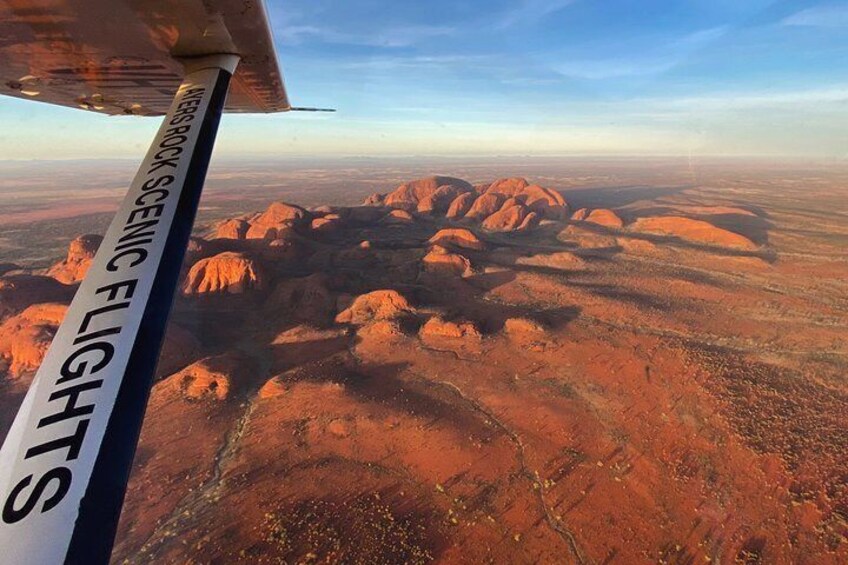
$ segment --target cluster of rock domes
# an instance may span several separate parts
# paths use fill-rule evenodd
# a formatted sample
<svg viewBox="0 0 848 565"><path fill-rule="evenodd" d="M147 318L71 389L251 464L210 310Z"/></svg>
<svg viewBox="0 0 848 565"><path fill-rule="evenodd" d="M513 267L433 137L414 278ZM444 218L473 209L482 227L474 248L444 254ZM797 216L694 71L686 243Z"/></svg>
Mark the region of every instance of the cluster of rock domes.
<svg viewBox="0 0 848 565"><path fill-rule="evenodd" d="M480 224L485 230L500 232L529 230L534 228L544 219L558 220L567 217L568 207L564 198L556 191L528 183L525 178L506 178L497 180L490 184L473 185L463 180L451 177L434 176L405 183L386 195L373 194L366 201L366 205L383 206L405 212L441 216L451 220L465 220Z"/></svg>
<svg viewBox="0 0 848 565"><path fill-rule="evenodd" d="M409 312L412 308L394 291L387 290L339 305L338 296L329 290L329 275L339 268L361 270L380 263L406 277L408 282L432 283L432 277L470 277L482 252L494 257L505 250L489 249L498 238L480 239L490 232L524 232L546 222L561 231L559 236L584 248L618 246L630 250L653 252L654 246L644 235L678 238L707 245L752 250L757 246L743 236L698 219L678 215L639 217L627 223L613 210L581 208L570 214L566 200L557 192L518 178L504 178L491 183L474 185L455 177L434 176L404 183L388 194L373 194L362 206L306 208L276 201L262 212L220 222L205 238L191 238L180 291L187 297L202 295L240 295L257 291L268 309L293 320L358 324L367 318L379 324L367 324L362 331L390 334L399 332L394 314L384 316L384 311ZM83 279L102 238L96 235L83 235L71 241L66 258L40 274L23 272L14 265L3 267L0 278L0 368L15 377L37 368L73 294L74 285ZM160 365L162 372L181 367L200 346L189 332L173 325ZM389 227L404 243L404 251L381 249L355 237L361 231L370 232ZM513 257L510 262L549 266L578 266L582 259L566 251L535 257ZM421 330L426 335L475 334L470 328L437 319L425 323ZM701 208L691 213L739 213L734 207ZM296 278L284 273L293 271L300 273Z"/></svg>

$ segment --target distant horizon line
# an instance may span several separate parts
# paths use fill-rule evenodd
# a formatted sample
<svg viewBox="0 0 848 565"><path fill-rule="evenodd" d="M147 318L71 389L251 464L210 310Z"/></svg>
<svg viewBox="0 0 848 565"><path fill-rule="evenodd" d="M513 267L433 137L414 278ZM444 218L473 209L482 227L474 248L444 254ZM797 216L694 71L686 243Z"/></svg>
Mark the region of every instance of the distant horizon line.
<svg viewBox="0 0 848 565"><path fill-rule="evenodd" d="M225 155L215 156L215 162L254 161L272 162L276 160L305 160L362 161L423 159L427 160L444 159L454 161L484 159L518 158L525 159L570 159L623 160L646 159L654 160L671 159L706 159L739 161L744 160L772 161L783 160L811 162L848 163L848 154L841 156L819 156L800 154L740 154L704 153L697 154L677 153L608 153L590 152L588 153L562 153L540 154L515 153L479 154L393 154L371 155L345 154L290 154L270 155L266 154L244 155ZM143 156L138 157L124 156L108 157L0 158L0 164L45 163L67 163L138 162Z"/></svg>

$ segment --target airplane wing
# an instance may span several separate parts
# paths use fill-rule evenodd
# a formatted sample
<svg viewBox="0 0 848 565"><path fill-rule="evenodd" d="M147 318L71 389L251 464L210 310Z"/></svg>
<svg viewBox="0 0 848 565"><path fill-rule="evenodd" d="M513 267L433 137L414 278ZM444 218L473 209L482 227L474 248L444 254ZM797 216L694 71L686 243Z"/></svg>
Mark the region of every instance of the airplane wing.
<svg viewBox="0 0 848 565"><path fill-rule="evenodd" d="M164 115L162 123L50 345L0 451L0 562L29 564L108 563L161 345L221 116L225 109L240 112L290 111L273 48L266 11L260 0L0 0L0 69L3 94L111 114Z"/></svg>
<svg viewBox="0 0 848 565"><path fill-rule="evenodd" d="M211 53L235 53L242 59L232 79L225 112L282 112L291 109L278 65L263 1L255 0L0 0L0 93L108 114L165 115L184 76L182 61Z"/></svg>

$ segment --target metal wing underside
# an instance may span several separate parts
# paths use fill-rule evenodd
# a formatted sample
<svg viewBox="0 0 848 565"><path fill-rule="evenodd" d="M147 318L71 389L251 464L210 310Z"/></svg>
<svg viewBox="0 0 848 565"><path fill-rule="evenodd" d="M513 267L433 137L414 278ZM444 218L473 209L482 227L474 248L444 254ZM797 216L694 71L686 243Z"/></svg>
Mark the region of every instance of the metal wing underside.
<svg viewBox="0 0 848 565"><path fill-rule="evenodd" d="M225 110L231 112L278 112L291 110L277 61L266 11L262 0L0 0L0 93L13 96L108 114L161 115L166 113L184 74L181 60L217 53L234 53L241 56L241 62L232 80Z"/></svg>

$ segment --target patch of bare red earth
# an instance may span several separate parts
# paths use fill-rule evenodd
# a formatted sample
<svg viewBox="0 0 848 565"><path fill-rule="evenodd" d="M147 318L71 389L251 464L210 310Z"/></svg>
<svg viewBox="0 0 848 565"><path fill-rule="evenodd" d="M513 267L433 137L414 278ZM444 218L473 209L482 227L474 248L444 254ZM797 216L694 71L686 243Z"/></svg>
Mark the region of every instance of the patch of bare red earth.
<svg viewBox="0 0 848 565"><path fill-rule="evenodd" d="M563 563L838 563L846 560L848 439L840 417L848 408L844 377L846 304L830 297L840 266L831 264L824 287L803 283L797 261L782 259L755 237L764 220L741 203L693 204L698 194L662 203L669 215L657 215L657 203L577 211L568 221L568 205L560 194L515 178L474 186L458 179L434 177L404 184L390 195L374 195L366 207L307 209L279 203L258 214L224 222L209 238L194 240L163 363L170 369L153 390L116 547L115 561L426 563ZM31 335L42 319L25 309L39 302L24 293L5 310L3 332ZM11 382L38 363L7 348ZM734 222L709 223L715 214ZM539 220L522 229L530 213Z"/></svg>

